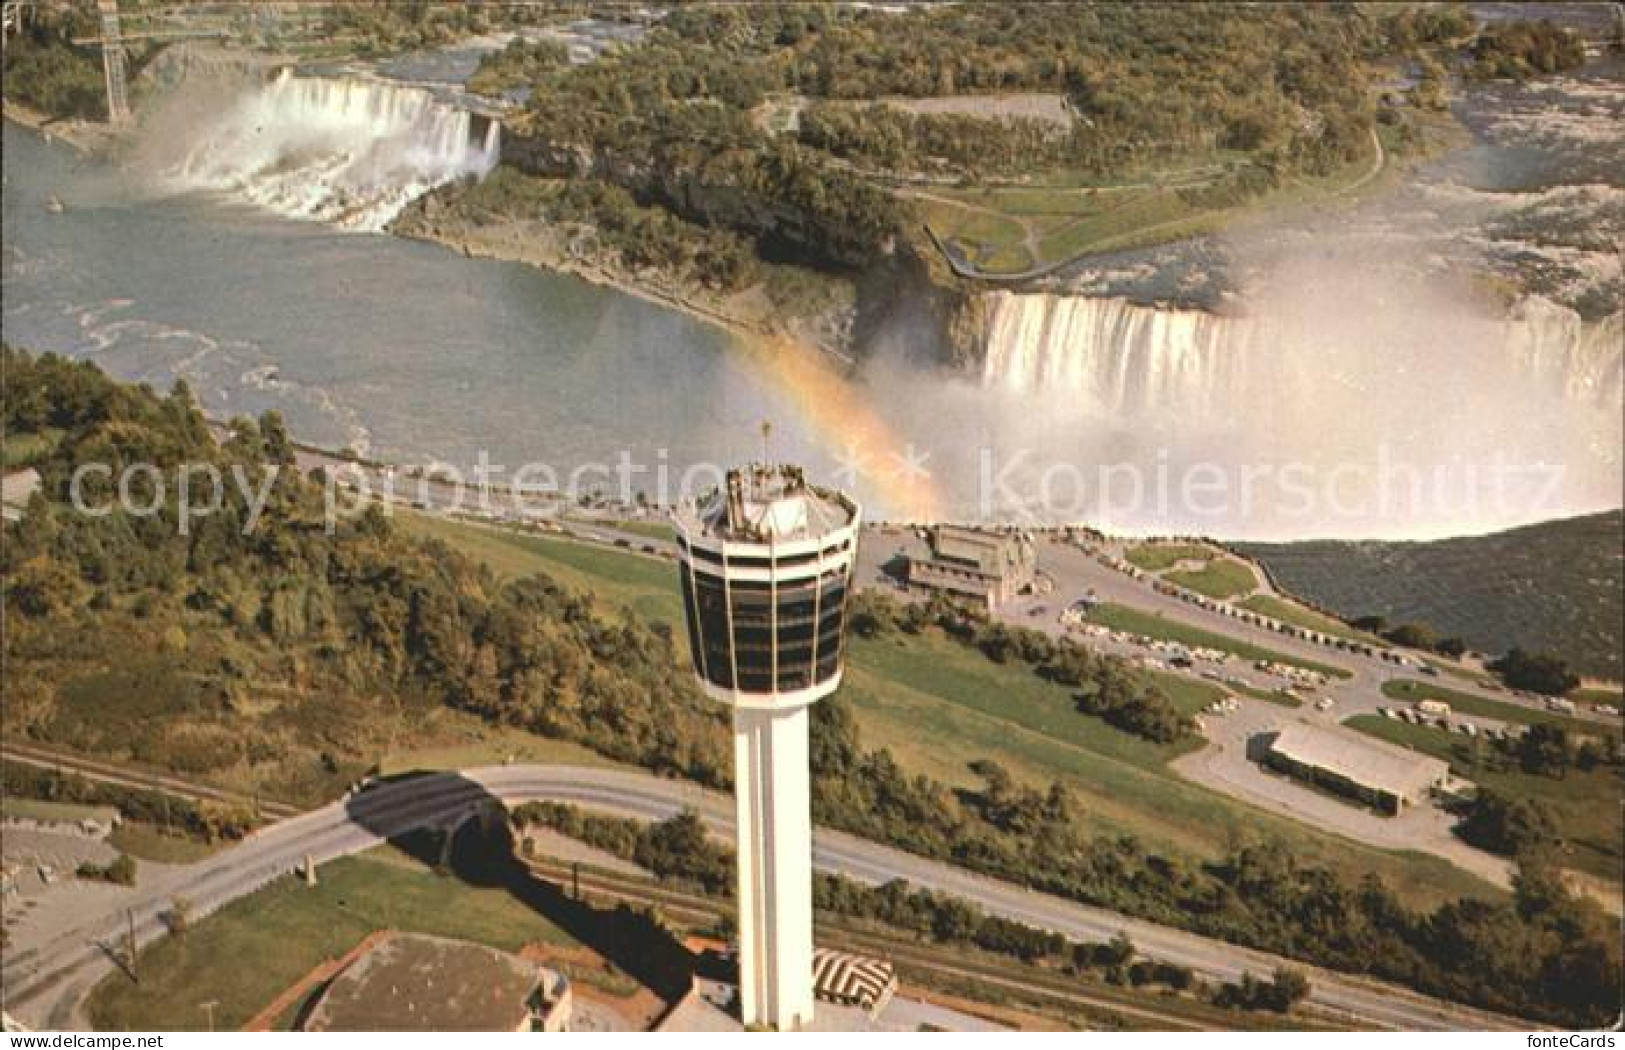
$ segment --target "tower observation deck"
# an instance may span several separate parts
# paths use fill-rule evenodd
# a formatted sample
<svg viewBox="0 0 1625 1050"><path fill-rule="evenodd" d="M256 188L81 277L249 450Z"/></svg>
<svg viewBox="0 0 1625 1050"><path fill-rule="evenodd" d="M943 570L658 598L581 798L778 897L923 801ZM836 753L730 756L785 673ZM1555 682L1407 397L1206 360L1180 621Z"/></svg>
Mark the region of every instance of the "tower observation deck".
<svg viewBox="0 0 1625 1050"><path fill-rule="evenodd" d="M742 1021L790 1030L805 1027L813 1015L810 800L808 761L808 706L837 689L841 678L847 598L856 547L860 508L846 494L810 485L797 466L758 464L728 472L724 488L674 514L689 638L697 677L708 695L733 707L738 841L740 993Z"/></svg>

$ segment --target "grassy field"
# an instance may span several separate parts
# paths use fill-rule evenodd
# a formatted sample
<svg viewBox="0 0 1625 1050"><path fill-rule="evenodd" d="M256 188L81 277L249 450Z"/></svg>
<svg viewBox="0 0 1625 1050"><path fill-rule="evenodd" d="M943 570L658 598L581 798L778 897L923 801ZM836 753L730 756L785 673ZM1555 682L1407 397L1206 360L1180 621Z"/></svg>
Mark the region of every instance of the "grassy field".
<svg viewBox="0 0 1625 1050"><path fill-rule="evenodd" d="M409 512L399 512L396 520L413 534L437 538L451 544L505 576L521 576L543 571L563 585L592 593L614 605L629 607L648 620L681 627L683 613L676 585L676 569L671 562L570 540L460 522Z"/></svg>
<svg viewBox="0 0 1625 1050"><path fill-rule="evenodd" d="M1149 613L1113 603L1102 603L1091 610L1088 620L1110 628L1151 638L1225 651L1250 661L1267 660L1317 671L1339 678L1349 677L1350 673L1344 669L1289 655L1234 638L1168 619L1158 614Z"/></svg>
<svg viewBox="0 0 1625 1050"><path fill-rule="evenodd" d="M1242 607L1285 623L1333 636L1360 642L1387 649L1389 644L1376 636L1352 628L1340 621L1268 594L1254 594L1237 603Z"/></svg>
<svg viewBox="0 0 1625 1050"><path fill-rule="evenodd" d="M442 935L513 951L532 941L565 946L575 942L503 889L473 887L452 878L440 876L388 846L359 856L336 860L322 867L314 889L289 876L224 907L181 936L164 938L141 953L138 985L117 972L102 981L91 994L86 1009L98 1030L202 1030L208 1021L197 1004L216 1000L215 1023L220 1030L237 1029L318 964L343 954L370 933L384 929Z"/></svg>
<svg viewBox="0 0 1625 1050"><path fill-rule="evenodd" d="M1587 772L1571 769L1563 779L1488 768L1481 759L1493 745L1482 738L1466 738L1430 727L1419 726L1375 715L1356 715L1344 724L1370 735L1450 762L1456 773L1480 785L1516 797L1545 801L1565 842L1565 863L1583 871L1618 882L1625 859L1625 832L1618 803L1620 784L1617 774L1601 767Z"/></svg>
<svg viewBox="0 0 1625 1050"><path fill-rule="evenodd" d="M940 187L905 193L920 210L932 232L989 275L1014 275L1036 266L1052 266L1085 254L1149 246L1215 231L1246 215L1284 209L1321 206L1334 199L1353 200L1351 190L1370 176L1375 154L1367 155L1323 178L1298 177L1261 196L1230 207L1207 206L1187 199L1180 190L1206 186L1226 177L1226 169L1242 155L1218 150L1105 181L1079 173L1051 172L1035 184Z"/></svg>
<svg viewBox="0 0 1625 1050"><path fill-rule="evenodd" d="M1498 655L1516 645L1528 650L1550 649L1567 658L1580 672L1615 681L1621 677L1622 625L1625 620L1625 520L1618 510L1486 535L1425 542L1363 542L1315 541L1286 544L1237 544L1237 549L1263 562L1283 588L1314 601L1319 606L1350 617L1381 614L1394 623L1412 621L1428 623L1442 635L1459 635L1477 650Z"/></svg>
<svg viewBox="0 0 1625 1050"><path fill-rule="evenodd" d="M1479 697L1433 683L1412 679L1393 679L1383 683L1381 692L1392 699L1411 702L1430 699L1445 701L1457 712L1517 724L1547 724L1559 726L1573 734L1600 736L1610 731L1608 726L1573 718L1547 711ZM1616 735L1619 731L1616 726L1613 731Z"/></svg>
<svg viewBox="0 0 1625 1050"><path fill-rule="evenodd" d="M509 763L563 764L613 768L622 766L587 748L569 741L551 739L509 727L496 727L476 722L469 726L464 740L451 743L439 743L427 746L405 746L387 753L379 762L380 774L387 775L412 772L448 771Z"/></svg>
<svg viewBox="0 0 1625 1050"><path fill-rule="evenodd" d="M673 530L670 523L662 519L642 519L612 522L614 530L657 540L669 541L673 539Z"/></svg>
<svg viewBox="0 0 1625 1050"><path fill-rule="evenodd" d="M1267 831L1289 843L1297 855L1351 874L1374 871L1410 902L1427 905L1465 894L1494 895L1494 888L1435 857L1382 851L1327 834L1232 800L1172 774L1166 763L1189 746L1161 747L1108 727L1098 719L1078 713L1068 689L1043 681L1022 665L999 666L948 639L930 635L853 641L843 693L855 706L865 747L888 746L904 767L962 787L976 784L968 764L982 757L995 759L1024 781L1041 787L1058 777L1078 792L1080 817L1091 826L1115 834L1127 834L1186 855L1213 857L1249 835ZM436 534L476 556L500 556L504 573L548 572L624 602L677 601L675 573L667 564L554 539L539 543L466 524L433 522ZM1155 675L1175 703L1186 712L1200 711L1217 693L1217 686L1174 675ZM631 579L619 560L667 571ZM586 567L603 567L610 573L600 581Z"/></svg>
<svg viewBox="0 0 1625 1050"><path fill-rule="evenodd" d="M155 825L126 821L110 834L107 841L110 846L139 860L168 864L191 864L203 859L232 843L222 840L211 843L198 838L169 832Z"/></svg>
<svg viewBox="0 0 1625 1050"><path fill-rule="evenodd" d="M1258 578L1250 565L1232 558L1215 558L1200 569L1167 572L1162 576L1166 581L1218 600L1225 600L1252 592L1258 585Z"/></svg>
<svg viewBox="0 0 1625 1050"><path fill-rule="evenodd" d="M1290 708L1297 708L1302 706L1302 700L1287 693L1282 689L1267 690L1254 687L1244 684L1227 684L1226 688L1236 693Z"/></svg>
<svg viewBox="0 0 1625 1050"><path fill-rule="evenodd" d="M1129 548L1124 555L1126 561L1147 572L1161 572L1183 561L1207 561L1213 558L1216 552L1211 548L1198 544L1170 543L1146 543Z"/></svg>
<svg viewBox="0 0 1625 1050"><path fill-rule="evenodd" d="M108 823L117 816L117 810L110 806L96 806L54 802L25 798L6 797L0 800L0 814L7 819L25 819L46 822L75 824L88 819Z"/></svg>

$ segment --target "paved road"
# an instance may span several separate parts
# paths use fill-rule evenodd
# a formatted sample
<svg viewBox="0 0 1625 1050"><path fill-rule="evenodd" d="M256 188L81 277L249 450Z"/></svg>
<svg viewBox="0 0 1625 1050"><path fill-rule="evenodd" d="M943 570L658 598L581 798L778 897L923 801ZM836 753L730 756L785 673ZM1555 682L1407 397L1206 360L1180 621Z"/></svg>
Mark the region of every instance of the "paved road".
<svg viewBox="0 0 1625 1050"><path fill-rule="evenodd" d="M727 796L640 773L561 766L509 766L433 775L380 785L354 797L271 826L234 847L174 873L168 880L122 899L114 910L89 916L53 942L7 955L0 973L11 1013L47 1029L73 1023L79 1001L113 967L106 947L119 943L130 915L142 944L164 935L163 917L175 895L185 895L199 918L295 869L308 854L320 862L366 849L413 828L453 821L493 797L509 803L544 797L650 819L662 819L689 805L699 810L718 833L732 835L732 802ZM814 837L816 867L875 883L897 878L974 900L989 912L1050 929L1081 940L1100 940L1125 932L1146 955L1188 966L1210 979L1233 980L1245 971L1264 975L1283 962L1279 958L1015 887L846 835L821 831ZM1417 995L1379 982L1311 970L1313 1004L1371 1025L1410 1029L1525 1029L1529 1025Z"/></svg>

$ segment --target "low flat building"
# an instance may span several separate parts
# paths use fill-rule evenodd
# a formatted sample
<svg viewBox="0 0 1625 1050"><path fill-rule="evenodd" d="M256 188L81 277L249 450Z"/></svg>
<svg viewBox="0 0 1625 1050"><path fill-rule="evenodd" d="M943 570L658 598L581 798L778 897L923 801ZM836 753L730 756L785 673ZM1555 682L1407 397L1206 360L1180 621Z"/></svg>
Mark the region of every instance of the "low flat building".
<svg viewBox="0 0 1625 1050"><path fill-rule="evenodd" d="M1036 584L1036 547L1027 533L986 531L945 524L932 529L929 538L931 553L929 557L909 559L907 583L910 589L937 591L979 602L991 609L999 607Z"/></svg>
<svg viewBox="0 0 1625 1050"><path fill-rule="evenodd" d="M1334 731L1295 723L1282 729L1268 744L1262 760L1272 768L1394 816L1427 797L1430 792L1444 787L1450 781L1449 763L1424 755L1399 749L1347 732Z"/></svg>
<svg viewBox="0 0 1625 1050"><path fill-rule="evenodd" d="M513 954L466 942L422 935L395 934L381 941L345 967L331 982L300 1027L307 1031L353 1032L358 1031L504 1032L567 1031L573 1005L569 983L562 975Z"/></svg>

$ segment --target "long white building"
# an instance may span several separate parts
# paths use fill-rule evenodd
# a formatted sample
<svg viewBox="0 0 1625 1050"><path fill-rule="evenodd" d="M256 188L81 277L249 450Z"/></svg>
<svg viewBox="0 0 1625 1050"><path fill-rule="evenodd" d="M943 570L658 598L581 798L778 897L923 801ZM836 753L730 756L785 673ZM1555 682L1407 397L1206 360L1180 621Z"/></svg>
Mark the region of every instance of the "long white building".
<svg viewBox="0 0 1625 1050"><path fill-rule="evenodd" d="M728 473L724 489L675 515L684 599L695 671L708 696L733 707L737 818L740 1002L743 1023L796 1031L812 1022L814 1006L811 884L811 834L808 753L808 707L837 688L841 680L847 597L856 549L860 507L845 494L808 485L799 467L754 464Z"/></svg>

